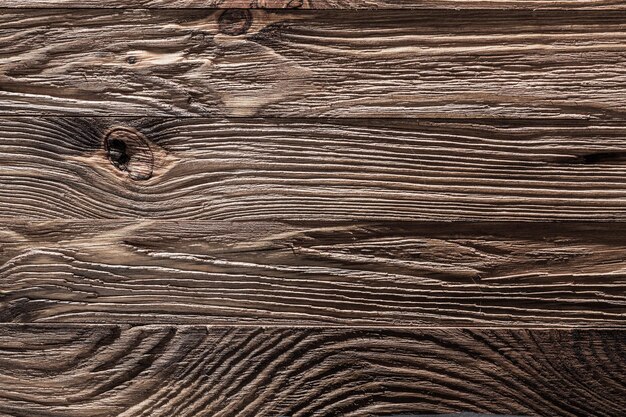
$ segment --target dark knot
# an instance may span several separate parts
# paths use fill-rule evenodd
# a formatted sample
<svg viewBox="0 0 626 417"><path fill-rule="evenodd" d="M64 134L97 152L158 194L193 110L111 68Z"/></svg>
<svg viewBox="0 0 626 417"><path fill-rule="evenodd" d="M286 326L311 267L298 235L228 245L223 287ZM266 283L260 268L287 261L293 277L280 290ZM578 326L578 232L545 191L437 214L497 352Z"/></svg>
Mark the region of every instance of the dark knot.
<svg viewBox="0 0 626 417"><path fill-rule="evenodd" d="M108 131L104 140L104 147L108 158L113 166L119 170L127 173L130 179L139 181L151 178L154 166L154 157L149 145L147 138L141 133L132 128L122 127L117 127Z"/></svg>
<svg viewBox="0 0 626 417"><path fill-rule="evenodd" d="M227 35L236 36L244 34L249 30L252 22L252 16L249 10L241 9L228 9L221 14L218 20L220 32Z"/></svg>

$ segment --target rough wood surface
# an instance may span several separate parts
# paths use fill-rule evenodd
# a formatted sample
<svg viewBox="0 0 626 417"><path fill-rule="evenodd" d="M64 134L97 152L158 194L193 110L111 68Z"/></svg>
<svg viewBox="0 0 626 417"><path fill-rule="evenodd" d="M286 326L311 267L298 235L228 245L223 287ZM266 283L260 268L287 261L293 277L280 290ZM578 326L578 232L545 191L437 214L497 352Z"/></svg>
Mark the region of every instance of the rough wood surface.
<svg viewBox="0 0 626 417"><path fill-rule="evenodd" d="M52 219L86 218L159 218L164 219L369 221L442 220L626 220L626 125L582 123L556 124L534 123L493 124L383 120L323 121L298 121L179 119L96 119L16 117L0 119L0 217Z"/></svg>
<svg viewBox="0 0 626 417"><path fill-rule="evenodd" d="M550 9L626 9L626 3L622 0L0 0L0 8L59 8L63 7L96 8L196 8L204 9L217 8L312 9L462 9L523 9L527 10Z"/></svg>
<svg viewBox="0 0 626 417"><path fill-rule="evenodd" d="M166 327L74 326L0 326L0 414L13 417L88 417L129 416L226 417L326 416L359 417L383 416L399 413L425 413L466 411L533 416L622 416L626 413L625 356L626 332L615 330L572 330L354 329Z"/></svg>
<svg viewBox="0 0 626 417"><path fill-rule="evenodd" d="M533 416L625 416L626 405L626 1L605 0L0 0L0 417L359 417L462 412Z"/></svg>
<svg viewBox="0 0 626 417"><path fill-rule="evenodd" d="M555 326L622 326L626 318L626 225L497 224L383 224L304 226L270 223L115 221L21 222L13 221L0 224L0 321L23 322L165 323L390 325Z"/></svg>
<svg viewBox="0 0 626 417"><path fill-rule="evenodd" d="M0 16L0 114L170 115L306 117L416 117L476 118L493 117L530 118L623 118L626 110L626 15L620 11L572 11L564 16L561 12L459 11L369 11L159 10L6 10Z"/></svg>

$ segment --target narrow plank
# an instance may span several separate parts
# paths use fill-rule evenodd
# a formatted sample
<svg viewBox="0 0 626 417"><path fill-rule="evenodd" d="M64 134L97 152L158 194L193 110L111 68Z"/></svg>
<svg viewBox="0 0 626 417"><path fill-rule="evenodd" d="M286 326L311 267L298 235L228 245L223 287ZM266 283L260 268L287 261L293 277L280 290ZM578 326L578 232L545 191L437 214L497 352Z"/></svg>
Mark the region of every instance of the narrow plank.
<svg viewBox="0 0 626 417"><path fill-rule="evenodd" d="M211 8L250 8L273 9L355 9L359 10L404 9L521 9L529 10L554 9L562 10L581 9L593 10L598 9L624 9L626 5L622 0L418 0L269 0L0 0L0 8L63 8L68 7L91 8L153 8L157 9L196 8L204 9Z"/></svg>
<svg viewBox="0 0 626 417"><path fill-rule="evenodd" d="M334 416L357 417L389 415L400 413L432 413L465 411L533 416L621 416L626 412L625 355L626 335L625 330L594 330L350 329L211 327L42 326L24 325L0 326L0 414L13 417L53 416L74 417L135 416L219 417Z"/></svg>
<svg viewBox="0 0 626 417"><path fill-rule="evenodd" d="M543 122L482 123L381 120L304 121L292 120L137 119L0 117L0 218L65 219L150 218L186 220L347 221L465 221L626 220L626 125L588 122L550 124Z"/></svg>
<svg viewBox="0 0 626 417"><path fill-rule="evenodd" d="M150 323L291 325L296 324L461 326L614 326L624 324L626 317L626 224L482 224L432 223L422 224L290 225L258 222L88 221L25 222L11 221L0 223L0 322Z"/></svg>
<svg viewBox="0 0 626 417"><path fill-rule="evenodd" d="M427 10L412 14L405 11L370 11L160 10L6 10L0 16L0 114L41 114L169 116L371 117L514 118L624 118L626 107L626 15L621 11L572 11L566 14L554 11L447 11Z"/></svg>

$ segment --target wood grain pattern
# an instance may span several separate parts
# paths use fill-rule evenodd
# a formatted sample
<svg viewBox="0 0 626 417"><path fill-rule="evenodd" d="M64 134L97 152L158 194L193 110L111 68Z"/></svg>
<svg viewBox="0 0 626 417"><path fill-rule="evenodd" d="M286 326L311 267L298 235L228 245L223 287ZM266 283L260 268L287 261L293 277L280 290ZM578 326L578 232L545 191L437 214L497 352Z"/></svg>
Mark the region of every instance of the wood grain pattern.
<svg viewBox="0 0 626 417"><path fill-rule="evenodd" d="M0 0L0 8L56 8L67 7L90 8L154 8L158 9L177 8L251 8L274 9L356 9L360 10L377 9L510 9L538 10L545 9L561 9L565 10L578 9L626 9L626 3L622 0L418 0L265 0Z"/></svg>
<svg viewBox="0 0 626 417"><path fill-rule="evenodd" d="M0 0L0 417L372 417L464 412L533 416L626 416L626 1L607 0Z"/></svg>
<svg viewBox="0 0 626 417"><path fill-rule="evenodd" d="M253 324L415 325L426 326L455 325L490 326L622 326L626 318L626 224L455 224L419 223L304 226L269 223L116 221L26 222L11 221L0 224L0 321L47 322Z"/></svg>
<svg viewBox="0 0 626 417"><path fill-rule="evenodd" d="M178 327L64 326L29 326L0 326L0 414L11 417L58 416L68 417L133 416L221 417L332 416L359 417L382 416L400 413L426 413L467 411L534 416L621 416L626 412L625 357L626 332L622 330L582 330L346 329Z"/></svg>
<svg viewBox="0 0 626 417"><path fill-rule="evenodd" d="M621 124L570 123L564 124L528 123L468 123L383 120L297 121L182 119L96 119L16 117L0 119L0 217L48 219L151 218L186 220L313 220L317 221L496 220L626 220L626 127ZM105 150L109 140L114 149Z"/></svg>
<svg viewBox="0 0 626 417"><path fill-rule="evenodd" d="M626 110L626 14L621 11L572 11L565 16L556 11L421 11L415 14L404 11L263 11L239 12L212 10L6 10L0 16L0 114L39 114L215 116L334 117L553 118L589 119L623 118ZM234 26L245 30L232 32Z"/></svg>

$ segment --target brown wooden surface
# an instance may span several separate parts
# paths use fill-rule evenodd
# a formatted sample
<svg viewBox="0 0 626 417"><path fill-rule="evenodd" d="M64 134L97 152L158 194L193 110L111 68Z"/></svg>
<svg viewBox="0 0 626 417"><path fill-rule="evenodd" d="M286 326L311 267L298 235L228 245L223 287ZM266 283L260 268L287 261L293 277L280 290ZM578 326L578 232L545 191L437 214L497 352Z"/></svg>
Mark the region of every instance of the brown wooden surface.
<svg viewBox="0 0 626 417"><path fill-rule="evenodd" d="M594 119L623 118L626 107L626 13L622 11L570 11L567 16L555 11L401 11L327 11L117 10L5 10L0 16L0 114L163 115L306 117L334 117L547 118Z"/></svg>
<svg viewBox="0 0 626 417"><path fill-rule="evenodd" d="M621 10L626 8L626 3L622 0L0 0L0 8L61 8L67 7L90 8L142 8L171 9L196 8L200 9L215 8L221 9L225 8L300 9L344 9L348 10L389 9L494 9L531 10L550 9L565 10L582 9L589 10L604 9L609 10L616 9Z"/></svg>
<svg viewBox="0 0 626 417"><path fill-rule="evenodd" d="M0 222L0 283L0 320L23 322L163 323L359 325L480 326L619 326L626 317L626 226L593 224L434 224L291 225L270 223L116 221L24 222Z"/></svg>
<svg viewBox="0 0 626 417"><path fill-rule="evenodd" d="M296 121L199 119L103 119L7 117L0 119L0 217L49 219L152 218L183 220L304 220L308 221L507 220L626 220L626 125L620 124L581 122L574 123L524 122L511 123L441 122L391 120Z"/></svg>
<svg viewBox="0 0 626 417"><path fill-rule="evenodd" d="M608 416L626 408L626 388L624 376L626 331L620 330L551 330L363 329L167 327L73 326L6 326L0 326L0 412L17 417L49 416L78 417L130 416L229 417L379 416L401 413L424 413L470 411L487 413L552 416Z"/></svg>
<svg viewBox="0 0 626 417"><path fill-rule="evenodd" d="M468 412L508 415L624 417L626 405L626 2L607 0L0 0L0 417L363 417Z"/></svg>

